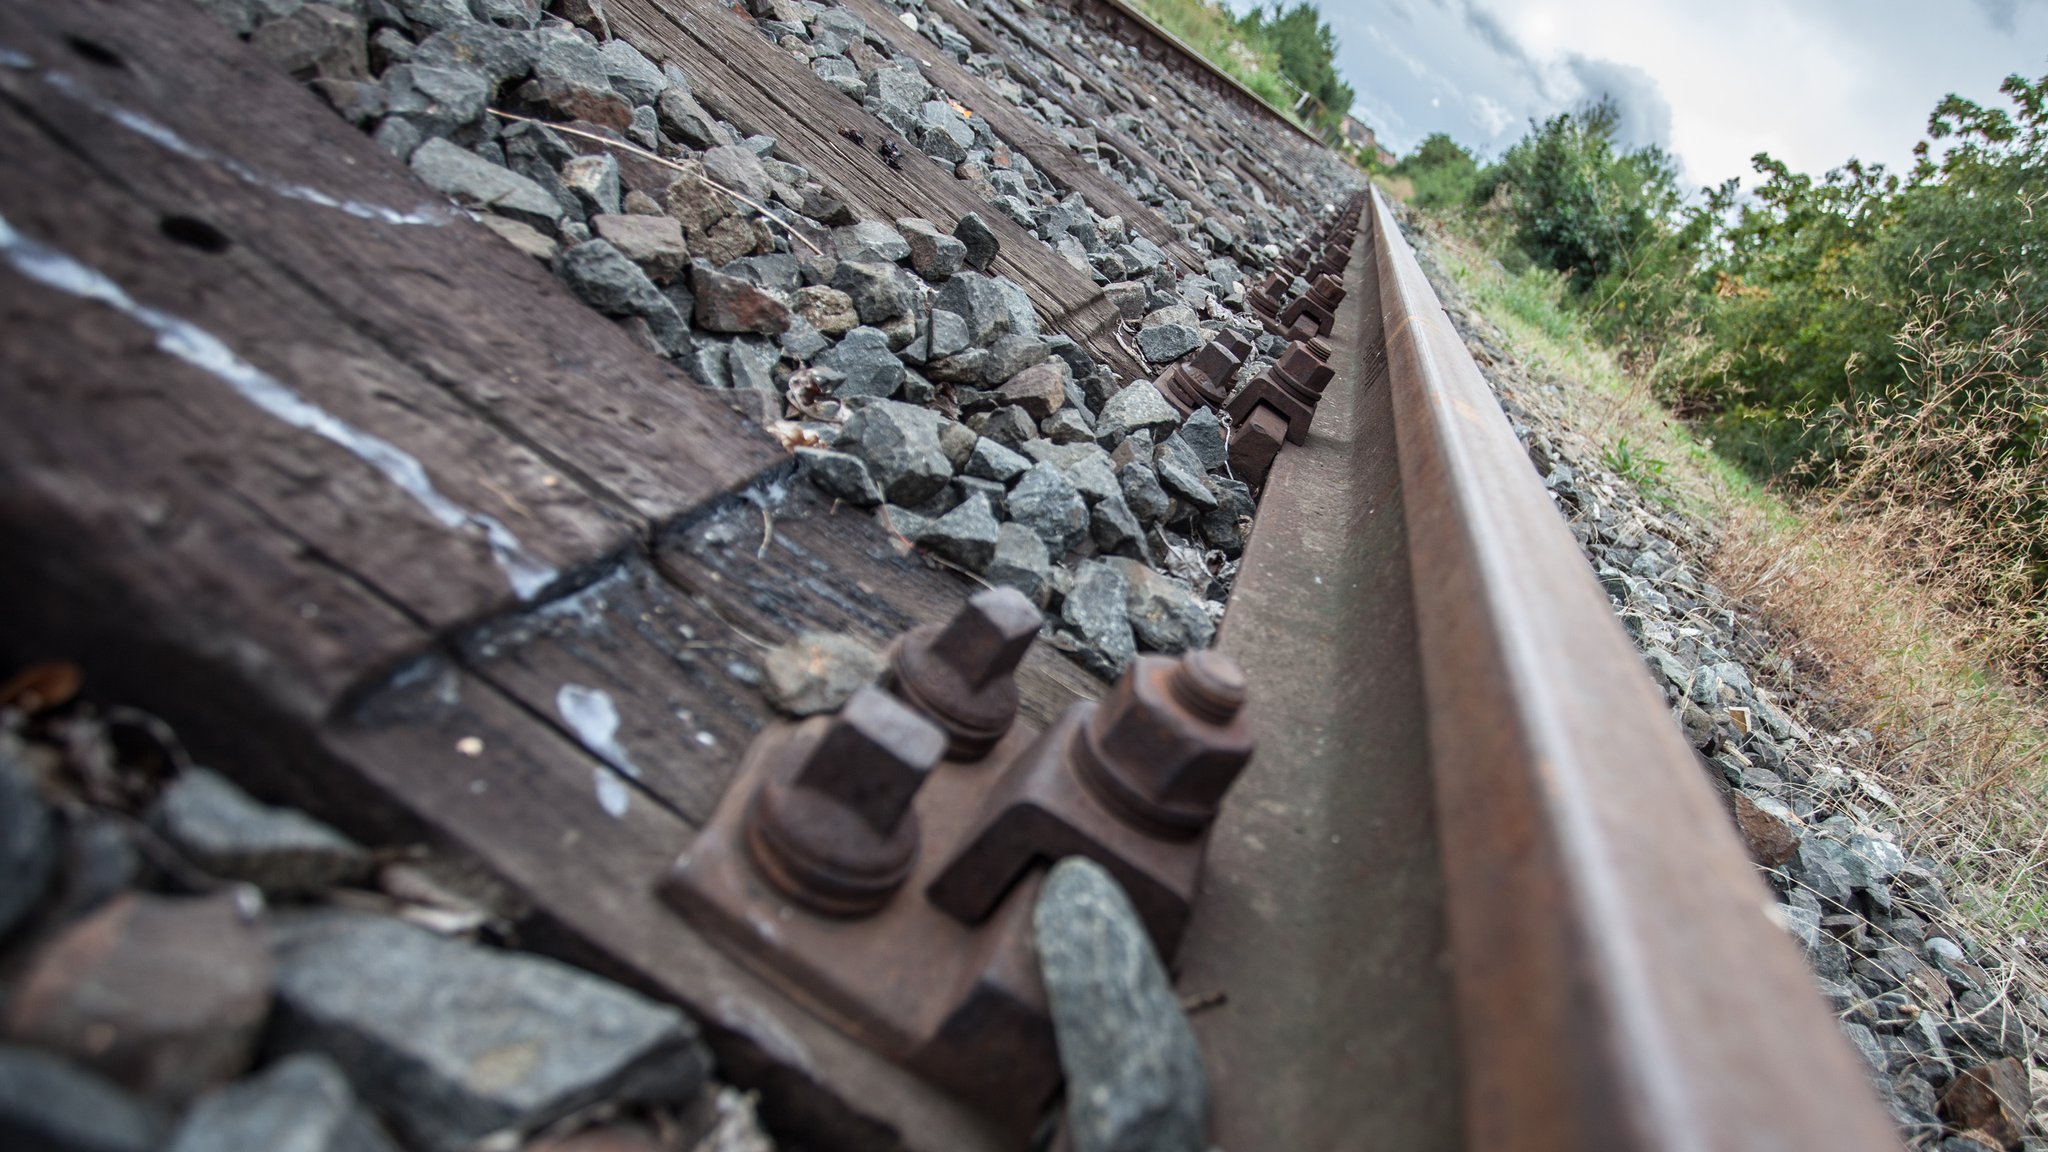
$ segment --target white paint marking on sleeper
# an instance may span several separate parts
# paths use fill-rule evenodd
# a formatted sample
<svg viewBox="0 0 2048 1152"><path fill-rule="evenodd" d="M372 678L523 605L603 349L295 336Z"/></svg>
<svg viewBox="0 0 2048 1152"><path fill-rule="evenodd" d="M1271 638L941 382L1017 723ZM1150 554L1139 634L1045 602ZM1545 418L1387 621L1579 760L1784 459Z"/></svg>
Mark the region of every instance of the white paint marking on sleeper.
<svg viewBox="0 0 2048 1152"><path fill-rule="evenodd" d="M640 778L641 772L618 742L619 714L612 698L603 690L575 684L565 684L558 691L555 702L558 713L585 746L611 766L636 779Z"/></svg>
<svg viewBox="0 0 2048 1152"><path fill-rule="evenodd" d="M75 77L65 72L49 71L42 77L50 87L169 151L192 160L219 166L241 181L283 197L343 212L356 218L404 226L442 226L452 218L451 212L426 204L410 212L374 204L340 199L316 188L268 176L231 157L221 155L184 139L169 127L136 112L114 104Z"/></svg>
<svg viewBox="0 0 2048 1152"><path fill-rule="evenodd" d="M354 454L414 499L436 520L451 530L473 529L482 532L498 565L520 599L529 599L555 580L558 572L527 553L515 536L496 518L462 508L435 489L420 461L389 442L346 423L296 394L289 387L239 357L219 338L193 324L137 302L109 277L57 250L20 234L0 215L0 252L19 274L61 292L113 308L154 332L156 348L221 380L262 411L294 427L314 433Z"/></svg>

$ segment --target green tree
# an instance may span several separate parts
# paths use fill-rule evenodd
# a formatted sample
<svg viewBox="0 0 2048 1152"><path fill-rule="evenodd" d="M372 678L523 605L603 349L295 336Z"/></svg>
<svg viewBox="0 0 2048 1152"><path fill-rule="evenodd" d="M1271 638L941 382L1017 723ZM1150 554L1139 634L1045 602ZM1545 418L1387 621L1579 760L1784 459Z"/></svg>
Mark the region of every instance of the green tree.
<svg viewBox="0 0 2048 1152"><path fill-rule="evenodd" d="M1474 187L1480 177L1480 167L1472 154L1445 133L1434 133L1392 167L1391 174L1409 181L1414 190L1412 202L1425 209L1443 209L1461 206L1471 199Z"/></svg>
<svg viewBox="0 0 2048 1152"><path fill-rule="evenodd" d="M1286 9L1276 3L1270 11L1256 7L1238 20L1238 28L1248 41L1265 46L1276 54L1284 75L1321 104L1313 113L1314 125L1327 133L1334 133L1348 114L1356 93L1340 79L1333 65L1338 43L1334 31L1313 3L1303 0Z"/></svg>
<svg viewBox="0 0 2048 1152"><path fill-rule="evenodd" d="M1633 150L1618 150L1613 139L1619 109L1608 99L1585 108L1560 114L1536 125L1475 182L1472 197L1483 204L1503 192L1516 243L1534 262L1567 274L1575 288L1583 292L1612 271L1627 269L1640 249L1656 238L1680 204L1674 163L1655 145Z"/></svg>

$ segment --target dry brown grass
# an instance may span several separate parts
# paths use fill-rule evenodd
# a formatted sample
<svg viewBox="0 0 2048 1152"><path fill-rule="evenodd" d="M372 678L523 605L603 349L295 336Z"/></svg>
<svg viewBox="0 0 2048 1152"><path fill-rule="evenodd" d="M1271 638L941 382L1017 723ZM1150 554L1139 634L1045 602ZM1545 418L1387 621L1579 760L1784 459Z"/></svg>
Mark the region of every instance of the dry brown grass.
<svg viewBox="0 0 2048 1152"><path fill-rule="evenodd" d="M2042 406L2038 339L2048 325L2020 314L1970 342L1952 339L1947 321L1961 308L1995 306L1999 301L1929 300L1902 336L1902 353L1916 365L1916 390L1835 415L1851 448L1827 498L1801 498L1760 488L1727 465L1658 402L1647 383L1588 338L1541 274L1507 275L1473 240L1425 224L1451 274L1536 378L1555 382L1565 421L1591 441L1608 465L1709 526L1716 543L1704 560L1722 589L1764 618L1795 671L1769 676L1780 690L1806 686L1826 702L1818 729L1867 729L1873 740L1834 749L1845 765L1870 773L1899 799L1907 851L1950 864L1960 912L1986 944L2014 953L2032 952L2031 936L2048 939L2048 703L2019 671L2038 666L2043 646L2038 596L2022 557L2047 551L2039 528L2015 522L1987 530L1998 514L2043 491L2044 470L2027 458L2000 459L1987 449ZM1966 418L1950 402L1971 390L1998 390L2015 399Z"/></svg>

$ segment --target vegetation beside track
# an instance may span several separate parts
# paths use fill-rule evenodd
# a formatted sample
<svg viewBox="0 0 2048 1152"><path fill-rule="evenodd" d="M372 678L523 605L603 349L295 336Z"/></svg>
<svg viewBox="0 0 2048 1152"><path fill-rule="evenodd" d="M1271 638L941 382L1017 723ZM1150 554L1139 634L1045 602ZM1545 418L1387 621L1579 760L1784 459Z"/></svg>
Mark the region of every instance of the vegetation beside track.
<svg viewBox="0 0 2048 1152"><path fill-rule="evenodd" d="M1446 138L1431 138L1383 179L1424 214L1446 271L1513 343L1509 351L1560 388L1611 470L1715 528L1715 578L1798 640L1787 667L1826 683L1843 729L1868 730L1874 739L1844 755L1885 779L1917 833L1909 852L1952 862L1972 919L2004 938L2047 930L2048 706L2039 694L2048 659L2048 373L2048 284L2035 271L2047 231L2031 214L2048 209L2048 78L2007 80L2008 111L1950 98L1935 110L1916 171L1900 177L1853 163L1815 180L1759 155L1763 185L1745 202L1728 187L1679 196L1668 157L1615 144L1612 110L1596 106L1543 122L1494 163L1482 163Z"/></svg>
<svg viewBox="0 0 2048 1152"><path fill-rule="evenodd" d="M1132 0L1132 5L1286 115L1333 140L1353 101L1354 91L1337 76L1334 64L1337 38L1314 3L1298 0L1291 8L1275 0L1271 7L1254 7L1240 17L1213 0Z"/></svg>

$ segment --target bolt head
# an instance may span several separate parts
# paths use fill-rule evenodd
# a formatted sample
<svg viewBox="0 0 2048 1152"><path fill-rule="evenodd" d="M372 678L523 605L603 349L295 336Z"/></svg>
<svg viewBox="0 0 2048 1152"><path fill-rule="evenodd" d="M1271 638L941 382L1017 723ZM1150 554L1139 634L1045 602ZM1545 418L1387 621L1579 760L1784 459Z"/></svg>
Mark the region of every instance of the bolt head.
<svg viewBox="0 0 2048 1152"><path fill-rule="evenodd" d="M878 835L887 836L906 814L919 787L944 754L947 737L936 725L895 698L872 687L862 687L836 715L807 721L816 731L791 782L795 788L816 792L859 816Z"/></svg>
<svg viewBox="0 0 2048 1152"><path fill-rule="evenodd" d="M1011 587L998 587L975 594L932 642L932 654L974 689L984 688L996 678L1011 675L1028 652L1044 620L1041 612L1021 593Z"/></svg>
<svg viewBox="0 0 2048 1152"><path fill-rule="evenodd" d="M1249 760L1253 746L1241 669L1221 654L1197 653L1182 658L1144 657L1132 665L1095 712L1087 736L1092 752L1101 759L1101 766L1149 804L1176 812L1209 817ZM1195 698L1202 702L1199 708L1188 705Z"/></svg>

